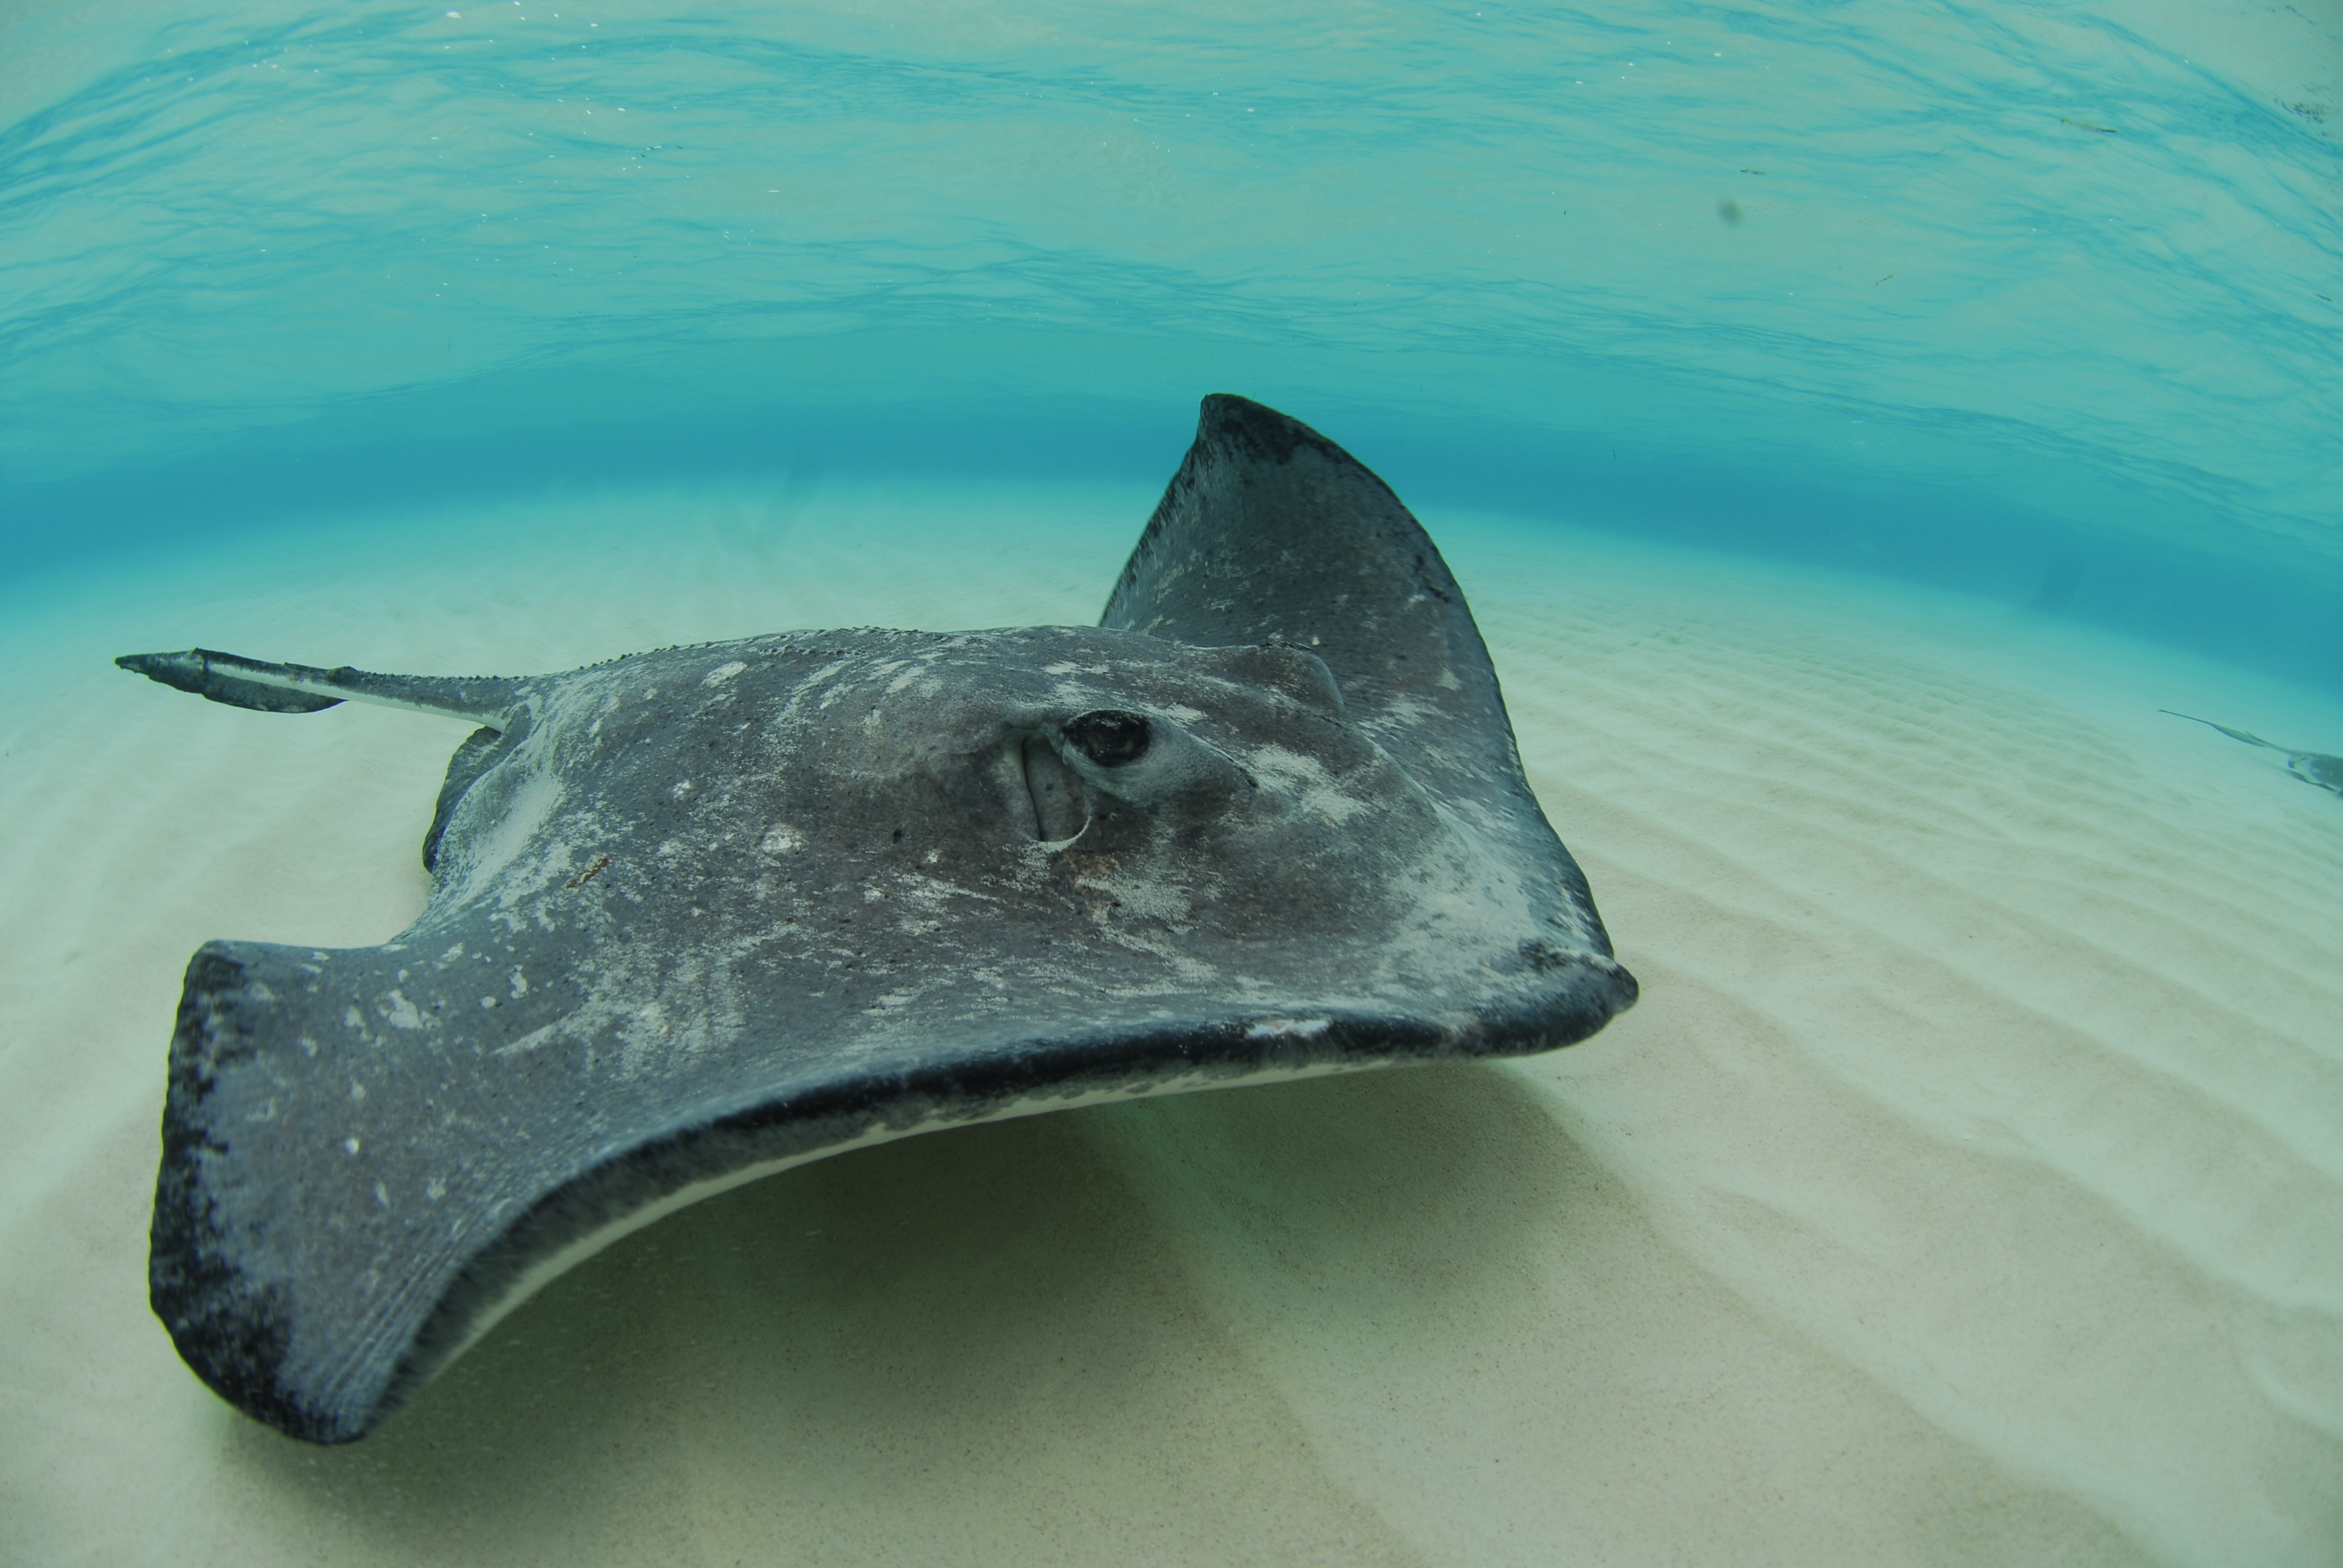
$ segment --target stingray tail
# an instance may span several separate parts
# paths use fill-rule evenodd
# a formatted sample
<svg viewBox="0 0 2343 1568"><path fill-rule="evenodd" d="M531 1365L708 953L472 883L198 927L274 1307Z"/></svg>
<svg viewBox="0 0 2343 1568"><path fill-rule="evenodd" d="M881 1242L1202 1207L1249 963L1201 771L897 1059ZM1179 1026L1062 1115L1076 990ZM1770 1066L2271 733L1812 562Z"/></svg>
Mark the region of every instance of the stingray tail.
<svg viewBox="0 0 2343 1568"><path fill-rule="evenodd" d="M2193 716L2168 709L2158 709L2162 713L2206 725L2234 739L2261 748L2281 750L2288 749L2254 735Z"/></svg>
<svg viewBox="0 0 2343 1568"><path fill-rule="evenodd" d="M161 683L224 704L265 712L313 712L352 699L472 720L501 729L523 705L527 682L507 678L444 678L378 674L345 666L329 669L256 660L212 650L194 649L184 652L121 656L116 665Z"/></svg>

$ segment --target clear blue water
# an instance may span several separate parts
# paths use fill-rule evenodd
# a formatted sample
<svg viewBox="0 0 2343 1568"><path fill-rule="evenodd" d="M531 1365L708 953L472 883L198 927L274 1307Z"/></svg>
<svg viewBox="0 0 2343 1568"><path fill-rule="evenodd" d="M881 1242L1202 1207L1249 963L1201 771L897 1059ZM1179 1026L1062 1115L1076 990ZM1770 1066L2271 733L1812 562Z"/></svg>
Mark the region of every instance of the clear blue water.
<svg viewBox="0 0 2343 1568"><path fill-rule="evenodd" d="M1365 452L1405 495L1871 571L2062 612L2343 689L2337 348L2343 344L2343 50L2333 14L2137 5L704 5L685 13L585 0L219 9L115 3L17 14L0 25L0 572L21 573L375 508L685 477L810 474L1161 481L1185 443L1199 393L1236 389L1284 407Z"/></svg>
<svg viewBox="0 0 2343 1568"><path fill-rule="evenodd" d="M343 5L81 0L0 9L0 1561L754 1561L1072 1558L1350 1561L1707 1562L2329 1563L2343 1533L2342 804L2167 707L2343 754L2343 15L2333 0L1523 5L1272 1ZM700 1205L573 1272L367 1445L292 1459L186 1374L143 1293L163 1057L187 953L211 936L370 946L412 921L429 885L415 851L460 725L381 710L282 721L186 701L110 668L115 653L204 644L268 658L440 672L562 668L650 646L864 620L937 628L1091 618L1213 389L1246 393L1314 424L1385 475L1434 529L1490 638L1534 787L1588 873L1644 1000L1594 1043L1510 1071L1199 1097L909 1141Z"/></svg>

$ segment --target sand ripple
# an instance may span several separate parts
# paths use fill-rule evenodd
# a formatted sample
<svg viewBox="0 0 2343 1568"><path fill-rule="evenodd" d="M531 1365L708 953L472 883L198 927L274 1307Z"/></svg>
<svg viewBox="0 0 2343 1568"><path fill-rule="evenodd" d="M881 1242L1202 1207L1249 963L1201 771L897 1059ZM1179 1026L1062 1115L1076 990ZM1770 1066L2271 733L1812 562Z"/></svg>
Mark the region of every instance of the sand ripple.
<svg viewBox="0 0 2343 1568"><path fill-rule="evenodd" d="M164 1050L181 964L209 936L367 943L398 929L420 903L416 849L456 727L374 711L269 719L172 699L106 667L114 652L193 645L390 668L508 672L790 625L1089 620L1150 497L820 494L773 489L628 497L252 542L239 558L146 564L19 599L0 648L22 697L0 720L0 1556L14 1561L459 1562L2323 1563L2343 1540L2343 808L2251 750L2153 711L2177 706L2300 742L2343 741L2343 712L2251 677L1972 605L1471 519L1433 519L1490 634L1534 783L1584 864L1644 1000L1594 1042L1522 1066L1369 1076L1085 1112L910 1141L743 1189L644 1231L555 1284L377 1437L351 1451L299 1450L231 1415L181 1370L143 1302L144 1232Z"/></svg>
<svg viewBox="0 0 2343 1568"><path fill-rule="evenodd" d="M1661 1229L1725 1281L2015 1473L2086 1499L2143 1545L2183 1562L2318 1562L2343 1533L2343 802L2139 718L2159 690L2219 676L2157 653L2042 627L2021 648L1986 649L1929 624L1928 607L1816 583L1729 583L1692 563L1685 574L1627 568L1564 617L1510 598L1484 608L1536 788L1586 864L1645 1000L1595 1049L1536 1065L1573 1131L1647 1196Z"/></svg>

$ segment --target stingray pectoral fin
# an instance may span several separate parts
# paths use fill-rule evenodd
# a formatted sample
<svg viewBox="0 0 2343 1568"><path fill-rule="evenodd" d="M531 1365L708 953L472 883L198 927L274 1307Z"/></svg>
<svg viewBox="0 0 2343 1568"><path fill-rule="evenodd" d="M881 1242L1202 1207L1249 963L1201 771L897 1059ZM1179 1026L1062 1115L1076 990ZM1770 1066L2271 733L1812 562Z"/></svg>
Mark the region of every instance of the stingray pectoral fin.
<svg viewBox="0 0 2343 1568"><path fill-rule="evenodd" d="M1289 646L1322 659L1350 711L1421 780L1518 775L1518 765L1494 671L1460 588L1423 528L1387 485L1339 445L1298 420L1239 396L1214 393L1202 402L1197 435L1116 583L1100 623L1203 647Z"/></svg>
<svg viewBox="0 0 2343 1568"><path fill-rule="evenodd" d="M384 1047L420 1030L419 1015L393 1000L383 1016L381 986L362 956L236 942L208 942L188 964L171 1052L149 1261L150 1303L189 1367L231 1404L287 1433L319 1443L352 1441L372 1426L394 1381L415 1313L401 1300L444 1284L462 1245L411 1181L415 1139L395 1137L366 1095L382 1090Z"/></svg>
<svg viewBox="0 0 2343 1568"><path fill-rule="evenodd" d="M120 656L116 665L170 687L230 706L267 712L313 712L349 700L401 708L502 727L524 701L524 681L503 678L449 678L377 674L345 666L331 669L257 660L200 648L181 652Z"/></svg>
<svg viewBox="0 0 2343 1568"><path fill-rule="evenodd" d="M1339 1000L1370 988L1312 978L1277 1000L1223 1001L1205 993L1116 1010L1088 990L1004 1020L945 984L902 1007L819 1015L798 987L713 986L687 996L639 974L604 999L589 994L608 957L580 952L559 932L488 918L374 949L331 950L246 942L209 942L189 962L171 1053L151 1238L150 1302L188 1366L246 1413L299 1439L329 1444L360 1439L533 1291L632 1227L749 1179L889 1137L1102 1100L1422 1061L1526 1054L1584 1040L1634 1000L1634 982L1614 960L1524 932L1444 986L1363 1010ZM1304 941L1289 957L1315 978L1345 961ZM1145 972L1101 955L1115 975Z"/></svg>
<svg viewBox="0 0 2343 1568"><path fill-rule="evenodd" d="M363 1437L525 1295L637 1223L699 1196L890 1131L883 1119L900 1115L905 1131L935 1120L934 1095L905 1109L902 1074L789 1090L787 1070L743 1086L720 1057L701 1076L598 1081L583 1068L581 1040L608 1048L609 1018L580 1020L523 1002L518 974L557 972L541 950L496 950L478 930L467 941L341 950L215 940L188 964L171 1051L151 1233L150 1302L186 1363L236 1408L292 1437L337 1444ZM546 1004L564 989L557 981L528 991L528 1003Z"/></svg>
<svg viewBox="0 0 2343 1568"><path fill-rule="evenodd" d="M304 1441L332 1444L359 1439L457 1353L528 1265L597 1226L637 1195L625 1191L597 1207L592 1174L628 1147L589 1106L548 1114L546 1096L577 1097L549 1053L502 1050L535 1020L508 1027L484 999L509 998L509 963L485 964L460 941L430 957L398 945L344 951L217 940L197 950L187 969L171 1051L150 1244L150 1304L188 1366L218 1394L251 1416Z"/></svg>

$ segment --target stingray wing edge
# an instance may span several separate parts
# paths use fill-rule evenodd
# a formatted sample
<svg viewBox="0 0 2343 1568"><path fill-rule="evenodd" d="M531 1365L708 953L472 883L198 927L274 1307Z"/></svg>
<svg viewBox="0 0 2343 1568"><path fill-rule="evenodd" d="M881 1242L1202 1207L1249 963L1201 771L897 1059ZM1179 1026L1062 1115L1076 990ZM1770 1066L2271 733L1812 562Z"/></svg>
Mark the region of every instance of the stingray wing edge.
<svg viewBox="0 0 2343 1568"><path fill-rule="evenodd" d="M1015 1053L889 1063L820 1083L782 1086L711 1114L692 1114L579 1166L502 1215L484 1214L464 1247L420 1243L389 1208L337 1211L266 1187L286 1184L253 1144L281 1126L256 1109L289 1059L268 1051L284 998L266 972L307 950L212 942L191 960L173 1046L150 1252L150 1302L188 1366L222 1398L261 1422L303 1441L331 1445L364 1437L537 1289L646 1221L768 1172L880 1141L1109 1099L1232 1086L1255 1080L1546 1051L1586 1039L1636 999L1634 980L1607 958L1574 954L1539 963L1530 990L1458 1020L1305 1009L1035 1040ZM347 1232L377 1227L353 1262Z"/></svg>

